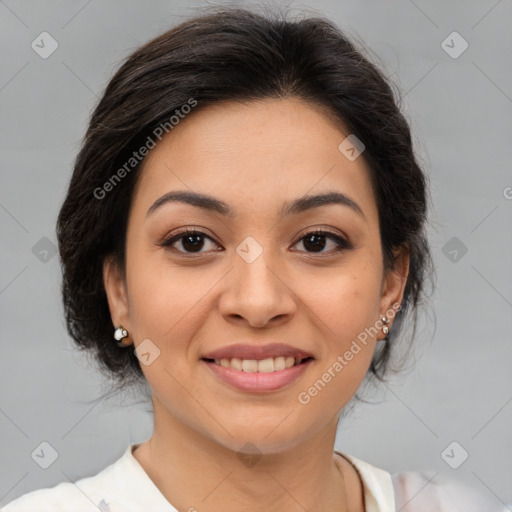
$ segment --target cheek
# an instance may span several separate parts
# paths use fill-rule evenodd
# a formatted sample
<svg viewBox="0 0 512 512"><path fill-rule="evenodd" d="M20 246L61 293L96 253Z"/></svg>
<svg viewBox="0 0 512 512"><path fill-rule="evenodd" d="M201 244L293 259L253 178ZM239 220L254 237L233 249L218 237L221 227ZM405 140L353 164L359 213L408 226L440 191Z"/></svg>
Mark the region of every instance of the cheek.
<svg viewBox="0 0 512 512"><path fill-rule="evenodd" d="M322 329L325 343L318 345L322 348L321 365L317 373L319 378L309 391L305 390L307 395L305 399L311 398L321 409L321 403L336 403L341 407L347 403L356 391L367 372L373 355L378 331L373 327L379 318L380 276L375 264L366 264L360 257L358 263L346 268L333 271L328 280L302 280L303 296L308 298L305 302L318 318L317 326Z"/></svg>
<svg viewBox="0 0 512 512"><path fill-rule="evenodd" d="M378 312L380 297L380 277L374 265L363 265L357 267L333 269L327 279L301 278L302 297L324 323L326 330L338 342L338 348L342 349L345 344L378 320Z"/></svg>
<svg viewBox="0 0 512 512"><path fill-rule="evenodd" d="M377 319L372 312L373 308L370 303L374 304L376 309L378 301L371 289L365 289L358 286L350 288L349 284L358 281L339 279L330 285L338 290L329 294L324 292L316 297L315 308L322 325L327 326L324 330L325 335L321 357L313 378L303 386L297 397L300 407L304 406L310 418L323 418L326 411L340 411L352 398L361 384L371 363L376 343L375 338L377 331L371 329Z"/></svg>
<svg viewBox="0 0 512 512"><path fill-rule="evenodd" d="M127 277L130 294L130 317L136 347L145 342L151 354L151 364L141 364L141 368L152 389L173 413L177 417L186 416L186 395L183 390L184 382L189 392L193 391L194 358L198 357L194 345L190 343L198 329L204 324L208 305L204 294L215 284L212 276L197 276L192 279L192 269L188 271L171 265L163 258L137 251L133 251L129 268L131 272ZM173 398L168 401L163 397L182 397L177 401ZM149 339L156 347L146 343Z"/></svg>
<svg viewBox="0 0 512 512"><path fill-rule="evenodd" d="M157 345L163 356L162 361L172 361L172 366L178 371L187 372L187 363L193 363L201 347L195 347L195 335L207 321L212 309L210 290L214 288L220 277L218 273L207 268L178 266L172 264L159 249L150 253L141 249L132 251L129 263L128 287L130 291L130 316L134 338L136 344L145 339L149 339Z"/></svg>

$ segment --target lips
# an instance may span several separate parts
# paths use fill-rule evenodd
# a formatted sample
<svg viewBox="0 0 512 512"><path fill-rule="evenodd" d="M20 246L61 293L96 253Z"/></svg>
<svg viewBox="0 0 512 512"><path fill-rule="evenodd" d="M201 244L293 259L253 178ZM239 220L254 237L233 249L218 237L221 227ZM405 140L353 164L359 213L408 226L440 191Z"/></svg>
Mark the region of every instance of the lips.
<svg viewBox="0 0 512 512"><path fill-rule="evenodd" d="M285 357L292 357L298 360L310 358L315 358L312 354L304 350L288 345L280 343L273 343L265 345L233 344L202 355L202 359L207 360L233 359L250 360L254 360L258 361L270 358Z"/></svg>

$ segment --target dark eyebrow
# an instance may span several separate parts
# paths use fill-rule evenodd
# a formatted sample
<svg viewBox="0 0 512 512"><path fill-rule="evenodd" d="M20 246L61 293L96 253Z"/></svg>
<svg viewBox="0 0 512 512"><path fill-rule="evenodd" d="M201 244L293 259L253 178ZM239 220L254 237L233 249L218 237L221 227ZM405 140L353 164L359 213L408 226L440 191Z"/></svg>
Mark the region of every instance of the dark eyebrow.
<svg viewBox="0 0 512 512"><path fill-rule="evenodd" d="M147 216L154 212L157 209L164 204L171 202L181 202L185 203L208 210L214 211L226 216L232 216L234 211L224 202L207 195L192 192L182 191L173 191L165 194L155 201L148 211L146 215Z"/></svg>
<svg viewBox="0 0 512 512"><path fill-rule="evenodd" d="M338 204L346 206L350 208L364 218L366 218L360 206L351 198L345 194L338 192L330 192L322 194L306 196L300 198L284 205L281 211L282 215L286 215L303 212L307 210L333 204Z"/></svg>
<svg viewBox="0 0 512 512"><path fill-rule="evenodd" d="M173 191L165 194L156 200L148 210L146 217L163 205L170 202L181 202L219 213L225 216L232 217L234 213L232 209L224 202L207 195L185 191ZM291 202L286 203L281 210L282 216L303 212L307 210L333 204L338 204L347 206L363 217L365 218L363 211L355 201L345 194L337 192L331 192L317 195L304 196Z"/></svg>

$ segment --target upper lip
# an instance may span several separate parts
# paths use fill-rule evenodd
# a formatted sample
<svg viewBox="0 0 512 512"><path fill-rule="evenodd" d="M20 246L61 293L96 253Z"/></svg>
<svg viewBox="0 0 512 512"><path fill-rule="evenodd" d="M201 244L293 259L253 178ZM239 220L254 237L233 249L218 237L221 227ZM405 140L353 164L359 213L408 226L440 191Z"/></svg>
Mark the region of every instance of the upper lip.
<svg viewBox="0 0 512 512"><path fill-rule="evenodd" d="M264 345L235 344L218 349L203 355L202 359L212 359L216 360L223 359L232 359L234 358L250 360L261 360L269 358L284 357L293 357L298 360L314 356L312 354L304 350L288 345L280 343L271 343Z"/></svg>

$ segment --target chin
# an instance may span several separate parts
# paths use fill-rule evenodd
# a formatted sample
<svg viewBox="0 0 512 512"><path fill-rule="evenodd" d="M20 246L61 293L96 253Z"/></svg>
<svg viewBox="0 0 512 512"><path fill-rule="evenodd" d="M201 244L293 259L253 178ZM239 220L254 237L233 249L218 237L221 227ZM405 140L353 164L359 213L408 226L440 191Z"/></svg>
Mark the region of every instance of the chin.
<svg viewBox="0 0 512 512"><path fill-rule="evenodd" d="M297 446L307 437L303 431L297 431L296 429L286 428L281 424L283 417L279 417L274 421L267 419L257 422L238 424L232 424L224 425L229 434L223 431L220 437L212 436L218 443L237 453L268 454L275 454L284 452Z"/></svg>

